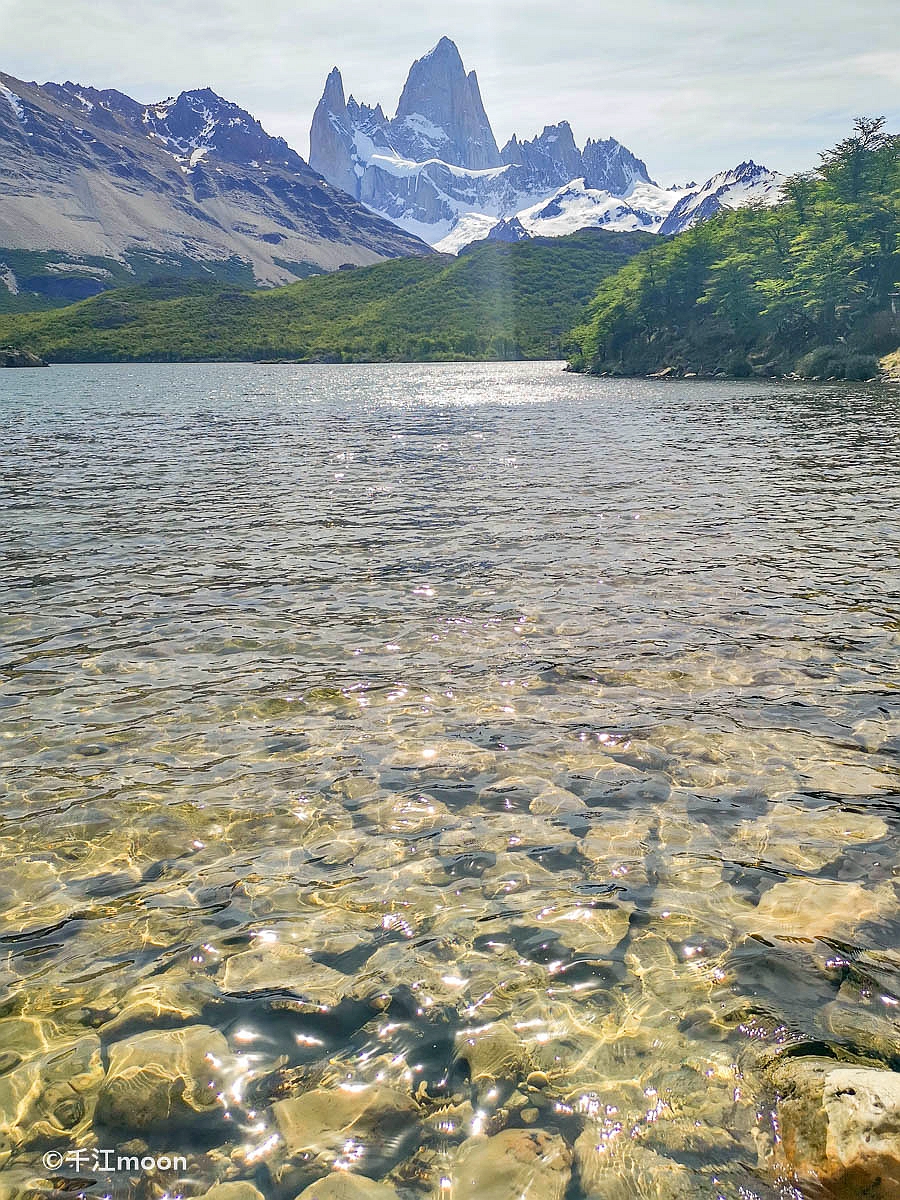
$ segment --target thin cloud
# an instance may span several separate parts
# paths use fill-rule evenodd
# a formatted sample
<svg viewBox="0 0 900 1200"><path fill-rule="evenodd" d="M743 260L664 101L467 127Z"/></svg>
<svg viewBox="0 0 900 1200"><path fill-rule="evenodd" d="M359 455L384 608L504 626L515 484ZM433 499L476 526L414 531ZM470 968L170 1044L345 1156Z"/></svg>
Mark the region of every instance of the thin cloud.
<svg viewBox="0 0 900 1200"><path fill-rule="evenodd" d="M530 136L547 124L568 118L578 138L615 135L641 156L661 183L706 175L750 156L787 172L815 164L818 150L843 134L857 113L884 113L897 125L900 65L895 0L757 0L751 5L726 5L716 0L573 0L560 7L539 0L459 0L453 5L403 0L379 7L368 0L317 0L289 6L279 0L159 0L138 10L121 0L0 0L1 68L26 79L64 79L119 88L145 102L206 85L243 105L305 155L310 118L330 67L340 65L349 92L392 111L411 63L446 33L457 41L467 66L477 70L489 115L500 143L511 135Z"/></svg>

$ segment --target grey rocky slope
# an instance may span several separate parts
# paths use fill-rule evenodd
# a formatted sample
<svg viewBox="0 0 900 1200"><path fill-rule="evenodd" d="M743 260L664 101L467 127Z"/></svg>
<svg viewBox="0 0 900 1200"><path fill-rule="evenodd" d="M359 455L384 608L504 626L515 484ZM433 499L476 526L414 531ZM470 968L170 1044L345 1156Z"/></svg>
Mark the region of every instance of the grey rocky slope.
<svg viewBox="0 0 900 1200"><path fill-rule="evenodd" d="M770 203L777 198L780 177L750 161L703 184L663 189L652 180L644 162L614 138L590 140L580 150L567 121L547 126L530 141L514 136L498 151L474 72L467 73L456 45L445 36L430 53L413 63L394 118L387 118L380 104L371 106L346 97L340 70L333 68L313 118L310 136L310 164L323 176L373 210L442 249L455 250L480 237L510 238L508 221L514 218L525 235L569 233L586 226L673 233L721 210L758 199Z"/></svg>
<svg viewBox="0 0 900 1200"><path fill-rule="evenodd" d="M283 140L269 136L253 116L207 89L189 92L157 104L142 105L120 92L95 90L70 83L37 85L0 74L0 294L20 289L16 265L32 254L53 252L57 274L64 276L81 264L84 275L103 287L104 275L139 258L204 264L219 274L224 263L243 263L259 284L284 283L317 269L333 269L345 263L366 264L388 257L429 252L420 241L378 217L316 174Z"/></svg>

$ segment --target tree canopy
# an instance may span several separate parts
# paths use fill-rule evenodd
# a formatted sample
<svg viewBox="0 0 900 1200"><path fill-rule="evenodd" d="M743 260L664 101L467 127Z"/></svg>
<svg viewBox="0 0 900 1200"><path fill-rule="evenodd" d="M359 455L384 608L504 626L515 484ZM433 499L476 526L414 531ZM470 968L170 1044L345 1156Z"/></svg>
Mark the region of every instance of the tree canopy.
<svg viewBox="0 0 900 1200"><path fill-rule="evenodd" d="M890 301L900 276L900 137L886 131L884 117L856 119L852 135L822 154L818 170L793 176L784 185L784 202L773 208L751 207L721 214L675 238L657 243L600 285L584 324L574 331L571 349L573 366L594 372L643 373L665 369L702 374L784 374L792 371L812 377L867 377L875 373L875 357L896 347L900 338Z"/></svg>

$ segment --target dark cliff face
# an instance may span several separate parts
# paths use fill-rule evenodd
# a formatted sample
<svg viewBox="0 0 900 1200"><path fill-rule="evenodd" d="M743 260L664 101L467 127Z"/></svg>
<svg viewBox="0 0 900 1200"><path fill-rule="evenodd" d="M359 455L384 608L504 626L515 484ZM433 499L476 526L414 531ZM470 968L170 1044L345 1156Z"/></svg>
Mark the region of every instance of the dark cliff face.
<svg viewBox="0 0 900 1200"><path fill-rule="evenodd" d="M0 248L24 252L57 250L76 256L125 261L131 253L171 255L200 262L242 259L262 283L289 282L299 270L336 268L343 262L367 263L385 257L429 252L424 244L368 210L322 178L280 138L270 136L249 113L209 89L193 90L157 104L142 105L122 93L73 84L30 84L0 75Z"/></svg>
<svg viewBox="0 0 900 1200"><path fill-rule="evenodd" d="M512 243L528 240L529 235L516 216L501 221L490 230L485 240Z"/></svg>
<svg viewBox="0 0 900 1200"><path fill-rule="evenodd" d="M583 175L582 156L576 145L570 125L566 120L556 125L546 126L541 133L531 140L519 142L515 136L504 146L501 155L504 162L518 167L524 186L530 180L539 187L559 187Z"/></svg>
<svg viewBox="0 0 900 1200"><path fill-rule="evenodd" d="M30 352L13 347L0 347L0 368L23 368L44 367L48 365L46 361Z"/></svg>

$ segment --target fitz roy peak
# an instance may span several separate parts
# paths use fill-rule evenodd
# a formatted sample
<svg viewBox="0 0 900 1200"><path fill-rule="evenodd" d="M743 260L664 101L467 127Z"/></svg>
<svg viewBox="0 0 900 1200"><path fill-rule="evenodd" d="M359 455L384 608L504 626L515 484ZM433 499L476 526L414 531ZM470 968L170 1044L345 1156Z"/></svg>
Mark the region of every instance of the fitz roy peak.
<svg viewBox="0 0 900 1200"><path fill-rule="evenodd" d="M776 203L783 177L750 161L703 183L665 189L653 181L644 162L614 138L591 140L580 150L567 121L548 126L530 141L514 136L498 151L474 71L467 74L456 45L445 36L427 55L413 63L394 118L388 118L379 103L373 107L346 96L338 67L330 72L310 131L310 166L373 211L442 250L454 252L473 241L486 237L504 240L540 235L557 236L590 226L675 234L723 209L756 201Z"/></svg>
<svg viewBox="0 0 900 1200"><path fill-rule="evenodd" d="M433 157L453 162L473 171L500 166L501 158L482 101L476 74L472 70L467 76L457 46L444 36L429 54L413 63L398 104L395 129L405 153L414 159Z"/></svg>

